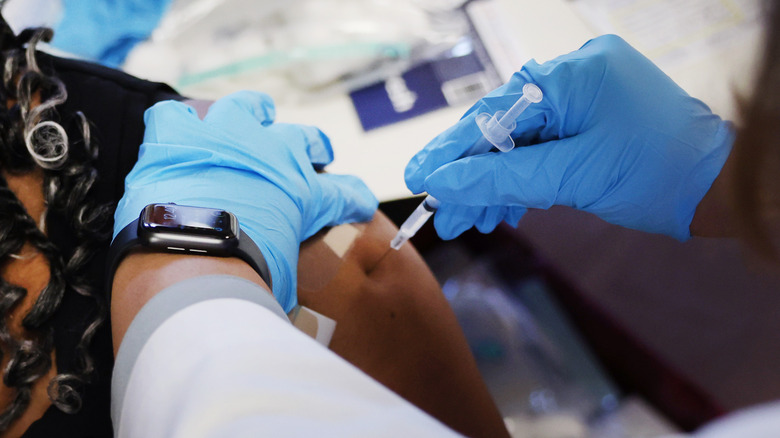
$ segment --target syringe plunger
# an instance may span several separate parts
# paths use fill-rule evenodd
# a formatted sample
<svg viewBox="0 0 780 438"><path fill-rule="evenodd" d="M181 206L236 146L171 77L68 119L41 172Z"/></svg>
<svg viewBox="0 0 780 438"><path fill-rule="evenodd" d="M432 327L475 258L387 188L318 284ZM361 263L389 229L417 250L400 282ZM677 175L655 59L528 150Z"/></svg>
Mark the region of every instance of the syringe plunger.
<svg viewBox="0 0 780 438"><path fill-rule="evenodd" d="M510 135L516 126L516 118L532 103L537 103L541 101L543 96L542 92L536 84L528 83L523 86L523 95L506 111L498 111L494 114L482 113L476 116L476 122L485 138L498 149L502 152L508 152L514 148L514 142Z"/></svg>

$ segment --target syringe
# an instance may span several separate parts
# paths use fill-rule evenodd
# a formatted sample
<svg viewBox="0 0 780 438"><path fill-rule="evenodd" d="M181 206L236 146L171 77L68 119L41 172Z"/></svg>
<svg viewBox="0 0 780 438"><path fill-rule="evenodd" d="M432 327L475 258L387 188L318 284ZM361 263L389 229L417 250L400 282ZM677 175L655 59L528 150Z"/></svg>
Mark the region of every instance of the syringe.
<svg viewBox="0 0 780 438"><path fill-rule="evenodd" d="M510 152L514 147L514 142L510 135L516 126L516 119L530 104L541 102L543 94L539 87L534 84L528 83L523 86L522 95L507 111L498 111L494 114L482 113L476 116L475 120L487 142L479 141L463 156L473 155L488 152L493 145L501 152ZM398 232L389 245L397 251L409 239L414 236L433 214L441 203L429 194L423 201L402 224Z"/></svg>
<svg viewBox="0 0 780 438"><path fill-rule="evenodd" d="M404 222L390 244L391 248L397 250L422 227L438 208L441 202L429 194L418 206Z"/></svg>

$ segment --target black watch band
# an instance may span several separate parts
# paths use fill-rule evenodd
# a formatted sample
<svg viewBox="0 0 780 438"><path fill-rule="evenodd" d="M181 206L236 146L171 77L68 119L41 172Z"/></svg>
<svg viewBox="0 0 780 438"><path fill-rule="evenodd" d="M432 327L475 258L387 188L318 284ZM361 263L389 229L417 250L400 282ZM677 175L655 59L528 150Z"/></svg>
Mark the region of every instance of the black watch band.
<svg viewBox="0 0 780 438"><path fill-rule="evenodd" d="M108 260L106 276L106 292L110 303L113 278L120 261L133 250L139 247L146 248L152 248L157 250L174 254L205 255L228 257L238 257L250 265L260 276L271 289L272 281L266 260L259 248L247 234L239 231L238 244L227 253L215 253L196 248L179 248L175 250L145 245L138 233L139 219L136 219L122 229L112 242L107 256Z"/></svg>

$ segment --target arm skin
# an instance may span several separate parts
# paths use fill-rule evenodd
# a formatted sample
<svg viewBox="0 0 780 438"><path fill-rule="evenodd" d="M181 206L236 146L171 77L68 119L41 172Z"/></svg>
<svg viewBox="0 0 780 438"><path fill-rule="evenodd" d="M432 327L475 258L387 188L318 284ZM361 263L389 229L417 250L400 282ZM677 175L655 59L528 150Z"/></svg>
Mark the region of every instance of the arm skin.
<svg viewBox="0 0 780 438"><path fill-rule="evenodd" d="M389 243L396 233L398 228L379 211L370 223L353 225L362 230L324 286L317 285L310 277L324 258L316 256L316 248L321 245L321 235L316 235L302 244L298 275L299 280L298 295L300 303L337 321L337 326L330 344L330 349L387 387L450 427L467 436L476 437L508 437L503 420L482 378L469 346L455 315L433 274L412 244L407 243L398 251L390 250Z"/></svg>

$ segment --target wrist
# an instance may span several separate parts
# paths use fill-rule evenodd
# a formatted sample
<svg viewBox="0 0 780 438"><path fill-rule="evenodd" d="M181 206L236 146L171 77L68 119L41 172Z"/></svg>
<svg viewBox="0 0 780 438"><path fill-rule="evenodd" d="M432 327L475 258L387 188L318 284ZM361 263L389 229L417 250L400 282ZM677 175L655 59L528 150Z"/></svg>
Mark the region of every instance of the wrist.
<svg viewBox="0 0 780 438"><path fill-rule="evenodd" d="M179 205L172 203L156 203L144 206L139 217L122 228L115 236L108 254L107 289L110 301L111 281L120 261L131 251L138 248L147 248L162 252L191 255L230 257L238 257L250 265L268 285L273 285L264 253L249 236L241 231L237 217L227 210Z"/></svg>

